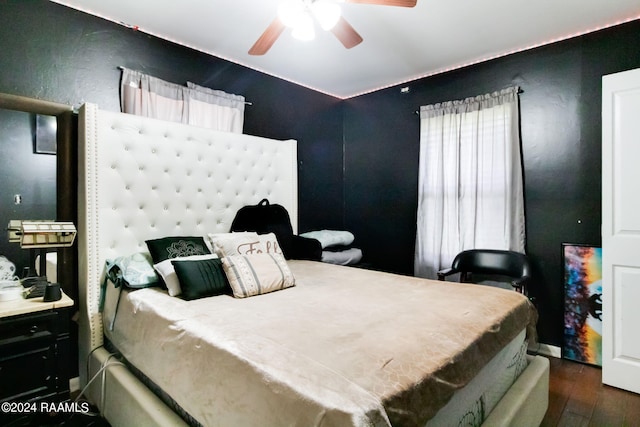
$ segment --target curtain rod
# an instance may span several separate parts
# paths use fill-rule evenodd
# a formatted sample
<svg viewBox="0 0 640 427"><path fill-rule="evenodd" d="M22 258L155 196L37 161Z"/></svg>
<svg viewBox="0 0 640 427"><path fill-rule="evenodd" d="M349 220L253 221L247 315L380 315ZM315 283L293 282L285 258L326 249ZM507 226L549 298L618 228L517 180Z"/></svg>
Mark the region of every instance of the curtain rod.
<svg viewBox="0 0 640 427"><path fill-rule="evenodd" d="M244 101L244 104L252 107L253 103L248 101ZM122 66L120 66L116 67L120 70L128 69L126 67ZM142 73L142 72L135 70L132 71L136 71ZM145 72L144 74L146 74Z"/></svg>
<svg viewBox="0 0 640 427"><path fill-rule="evenodd" d="M497 91L492 92L484 95L491 95L491 96L496 93L499 93L503 91L507 91L511 89L515 90L517 94L521 94L524 93L524 92L520 86L516 85L512 86L510 86ZM483 95L477 95L479 96L465 98L458 101L464 101L469 98L477 98L480 96L485 96ZM415 114L420 115L420 109L414 111Z"/></svg>

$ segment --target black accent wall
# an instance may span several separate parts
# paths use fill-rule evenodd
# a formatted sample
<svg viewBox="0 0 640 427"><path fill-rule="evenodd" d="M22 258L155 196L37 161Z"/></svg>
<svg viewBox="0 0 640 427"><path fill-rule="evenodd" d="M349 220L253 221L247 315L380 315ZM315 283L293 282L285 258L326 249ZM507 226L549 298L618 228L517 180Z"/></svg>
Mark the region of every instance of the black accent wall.
<svg viewBox="0 0 640 427"><path fill-rule="evenodd" d="M85 102L97 103L103 110L120 111L119 96L120 66L141 71L171 82L184 84L188 81L243 96L254 105L246 107L244 133L279 139L298 139L299 177L300 232L323 227L342 227L342 117L340 100L191 49L186 48L46 0L10 0L0 2L0 38L2 45L0 56L0 92L53 101L78 107ZM7 196L0 189L0 204L8 203ZM0 148L8 142L0 134ZM319 176L324 177L320 185L315 178Z"/></svg>
<svg viewBox="0 0 640 427"><path fill-rule="evenodd" d="M534 263L535 277L532 292L537 298L540 317L538 330L541 342L561 346L563 329L563 280L561 246L563 242L601 245L601 77L607 74L640 67L640 20L627 24L380 91L344 101L345 191L345 225L360 238L368 260L379 268L411 274L413 267L413 250L415 245L419 143L419 106L479 95L515 85L520 86L520 116L525 188L527 251ZM406 86L411 90L403 95L399 89Z"/></svg>
<svg viewBox="0 0 640 427"><path fill-rule="evenodd" d="M600 152L600 78L605 74L640 67L640 21L635 22L402 85L410 88L409 94L401 94L398 86L342 101L229 62L121 26L44 0L0 1L0 91L77 106L89 101L107 110L119 111L120 65L180 84L187 81L245 96L253 105L246 108L244 132L267 137L299 140L299 231L324 228L352 229L368 263L377 269L412 274L415 236L419 135L418 106L491 92L512 85L521 86L521 128L523 152L528 251L534 261L540 317L539 332L542 342L561 346L562 330L562 295L561 242L600 244ZM0 149L4 157L15 141L0 134ZM0 188L0 206L13 201L13 191L9 196ZM11 178L19 181L26 178L27 171L18 169Z"/></svg>

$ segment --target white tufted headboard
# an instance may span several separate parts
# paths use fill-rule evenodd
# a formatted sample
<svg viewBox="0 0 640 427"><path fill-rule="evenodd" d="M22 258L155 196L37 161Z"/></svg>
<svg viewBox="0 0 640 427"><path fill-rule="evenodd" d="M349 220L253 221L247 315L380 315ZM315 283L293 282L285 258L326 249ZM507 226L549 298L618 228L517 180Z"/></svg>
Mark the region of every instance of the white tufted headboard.
<svg viewBox="0 0 640 427"><path fill-rule="evenodd" d="M102 319L98 311L100 286L104 273L104 260L146 250L145 239L174 235L205 235L212 232L227 232L238 209L244 205L255 204L264 198L284 206L289 212L294 230L297 234L297 148L295 140L279 141L245 135L222 132L140 117L128 114L100 111L96 105L86 103L79 112L79 184L78 229L80 320L80 364L84 361L89 353L103 343Z"/></svg>

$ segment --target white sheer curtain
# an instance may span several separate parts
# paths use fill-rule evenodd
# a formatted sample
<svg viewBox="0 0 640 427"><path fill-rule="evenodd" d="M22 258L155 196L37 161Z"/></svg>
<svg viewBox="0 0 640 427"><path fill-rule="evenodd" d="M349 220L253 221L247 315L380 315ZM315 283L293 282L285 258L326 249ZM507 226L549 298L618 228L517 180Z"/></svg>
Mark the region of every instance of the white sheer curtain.
<svg viewBox="0 0 640 427"><path fill-rule="evenodd" d="M237 133L242 133L244 116L245 100L242 96L229 94L219 90L215 90L200 86L187 81L187 107L188 123L194 125Z"/></svg>
<svg viewBox="0 0 640 427"><path fill-rule="evenodd" d="M121 83L121 108L122 112L189 124L218 130L239 133L243 133L243 128L245 101L243 96L228 94L222 91L209 89L189 82L188 87L164 81L140 72L123 68Z"/></svg>
<svg viewBox="0 0 640 427"><path fill-rule="evenodd" d="M525 236L522 168L520 146L518 88L514 87L473 98L420 107L421 121L417 229L414 271L416 276L434 278L439 269L450 266L455 255L463 250L475 248L512 250L524 252Z"/></svg>
<svg viewBox="0 0 640 427"><path fill-rule="evenodd" d="M184 114L184 87L171 83L162 80L133 70L123 69L121 83L121 111L123 112L170 121L186 123L186 118Z"/></svg>

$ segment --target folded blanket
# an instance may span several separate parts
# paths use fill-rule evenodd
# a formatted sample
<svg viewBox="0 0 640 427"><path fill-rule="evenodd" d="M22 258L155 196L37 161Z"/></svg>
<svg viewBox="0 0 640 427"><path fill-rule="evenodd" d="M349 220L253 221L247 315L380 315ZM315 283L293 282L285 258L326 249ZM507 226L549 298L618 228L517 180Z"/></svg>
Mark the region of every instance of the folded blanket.
<svg viewBox="0 0 640 427"><path fill-rule="evenodd" d="M339 252L351 249L355 247L354 245L334 245L321 249L324 251Z"/></svg>
<svg viewBox="0 0 640 427"><path fill-rule="evenodd" d="M300 234L300 236L307 238L312 238L320 241L321 245L323 249L330 246L341 245L350 245L354 240L354 235L350 232L346 231L334 230L320 230L318 231L313 231Z"/></svg>
<svg viewBox="0 0 640 427"><path fill-rule="evenodd" d="M362 258L362 253L361 249L355 248L351 248L340 252L324 251L322 253L322 262L341 265L350 265L358 263Z"/></svg>

